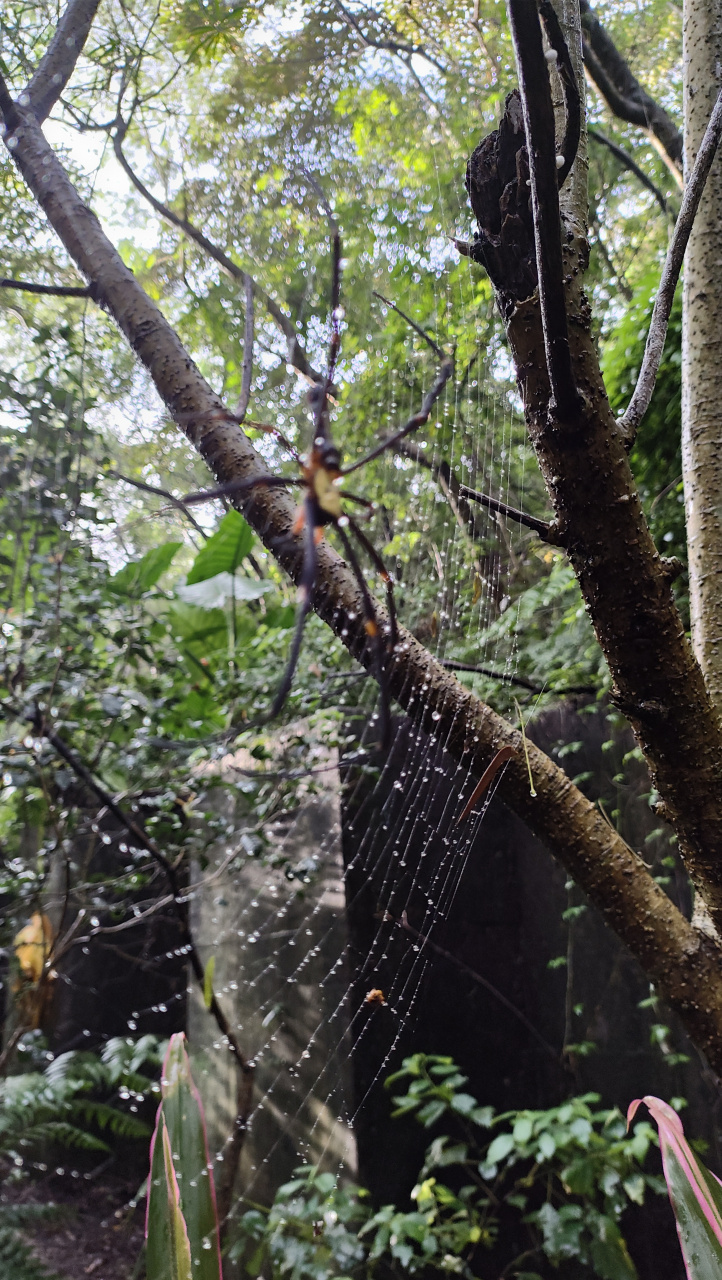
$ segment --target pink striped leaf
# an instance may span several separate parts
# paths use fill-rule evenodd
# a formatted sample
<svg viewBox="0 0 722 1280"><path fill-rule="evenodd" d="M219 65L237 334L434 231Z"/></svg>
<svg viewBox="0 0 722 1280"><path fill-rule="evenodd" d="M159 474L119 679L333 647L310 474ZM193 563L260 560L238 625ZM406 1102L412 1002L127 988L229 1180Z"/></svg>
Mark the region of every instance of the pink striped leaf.
<svg viewBox="0 0 722 1280"><path fill-rule="evenodd" d="M626 1122L630 1124L641 1102L647 1106L658 1127L664 1174L674 1214L686 1269L689 1280L722 1280L722 1184L698 1159L685 1139L683 1127L678 1115L667 1103L652 1095L631 1102Z"/></svg>
<svg viewBox="0 0 722 1280"><path fill-rule="evenodd" d="M151 1146L150 1173L146 1222L147 1254L147 1280L187 1280L182 1268L183 1234L188 1245L193 1280L223 1280L215 1192L202 1103L193 1079L182 1032L172 1036L163 1066L161 1084L161 1101Z"/></svg>

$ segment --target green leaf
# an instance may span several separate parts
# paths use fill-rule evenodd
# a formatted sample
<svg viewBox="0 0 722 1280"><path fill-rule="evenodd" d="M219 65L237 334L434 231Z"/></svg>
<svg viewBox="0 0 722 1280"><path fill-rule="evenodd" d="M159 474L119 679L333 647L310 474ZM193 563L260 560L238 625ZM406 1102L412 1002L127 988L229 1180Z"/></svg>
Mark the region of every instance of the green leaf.
<svg viewBox="0 0 722 1280"><path fill-rule="evenodd" d="M207 610L223 606L227 600L234 599L239 602L258 599L274 588L274 583L268 580L260 580L249 578L241 574L222 571L214 576L194 583L188 583L177 588L177 596L186 603Z"/></svg>
<svg viewBox="0 0 722 1280"><path fill-rule="evenodd" d="M147 1280L193 1280L190 1242L181 1206L178 1180L176 1175L168 1132L161 1109L159 1120L152 1149L147 1230L146 1270Z"/></svg>
<svg viewBox="0 0 722 1280"><path fill-rule="evenodd" d="M599 1214L594 1223L594 1233L590 1246L591 1259L596 1273L604 1280L636 1280L637 1272L629 1255L626 1244L615 1222L608 1216Z"/></svg>
<svg viewBox="0 0 722 1280"><path fill-rule="evenodd" d="M233 574L251 550L254 542L253 532L243 517L236 510L231 510L224 517L217 531L200 550L187 577L187 585L198 583L224 572Z"/></svg>
<svg viewBox="0 0 722 1280"><path fill-rule="evenodd" d="M179 542L169 542L152 549L138 561L128 563L108 581L108 588L116 594L137 598L149 590L169 567L176 554L183 544Z"/></svg>
<svg viewBox="0 0 722 1280"><path fill-rule="evenodd" d="M646 1096L641 1100L634 1100L628 1111L628 1125L632 1120L641 1101L645 1103L658 1126L664 1174L675 1216L686 1269L689 1280L709 1280L722 1274L722 1185L696 1157L685 1137L682 1124L677 1114L668 1104L653 1096Z"/></svg>
<svg viewBox="0 0 722 1280"><path fill-rule="evenodd" d="M222 1280L215 1193L201 1101L191 1074L182 1032L172 1036L163 1066L161 1088L162 1098L152 1152L148 1220L148 1256L159 1270L153 1271L147 1266L147 1280L185 1280L185 1275L168 1271L168 1258L178 1256L170 1247L177 1244L179 1225L172 1212L173 1177L178 1191L178 1211L182 1216L193 1262L192 1280ZM167 1167L160 1152L164 1132L167 1136L172 1168Z"/></svg>

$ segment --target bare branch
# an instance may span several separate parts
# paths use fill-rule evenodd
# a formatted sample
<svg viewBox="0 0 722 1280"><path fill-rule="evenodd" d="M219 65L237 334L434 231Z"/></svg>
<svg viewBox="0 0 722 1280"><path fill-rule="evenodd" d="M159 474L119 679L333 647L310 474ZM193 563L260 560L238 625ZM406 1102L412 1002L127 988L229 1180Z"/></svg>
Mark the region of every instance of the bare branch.
<svg viewBox="0 0 722 1280"><path fill-rule="evenodd" d="M373 296L377 298L388 307L398 314L427 344L442 361L444 354L438 345L423 328L412 319L399 307L394 303L387 299L378 290L373 290Z"/></svg>
<svg viewBox="0 0 722 1280"><path fill-rule="evenodd" d="M574 379L568 335L561 243L561 229L557 175L554 118L547 63L544 54L539 20L535 0L507 0L518 67L530 175L538 282L547 366L552 396L549 412L565 423L572 423L578 415L580 402Z"/></svg>
<svg viewBox="0 0 722 1280"><path fill-rule="evenodd" d="M685 188L682 204L670 244L653 310L642 364L635 389L626 412L618 421L628 449L632 447L638 427L646 412L652 396L663 352L675 292L688 242L709 172L722 135L722 90L713 109L695 161L694 167Z"/></svg>
<svg viewBox="0 0 722 1280"><path fill-rule="evenodd" d="M553 545L561 546L562 542L559 530L553 523L549 523L527 514L499 500L474 490L462 484L459 488L459 493L468 500L476 502L493 512L498 513L536 532L542 540Z"/></svg>
<svg viewBox="0 0 722 1280"><path fill-rule="evenodd" d="M551 48L557 56L556 64L564 95L566 120L564 138L560 148L563 161L557 173L557 187L561 188L570 172L576 158L581 132L581 98L570 54L558 16L550 0L541 0L539 10Z"/></svg>
<svg viewBox="0 0 722 1280"><path fill-rule="evenodd" d="M137 489L163 498L179 511L205 540L208 536L184 503L169 491L157 486L153 486L143 481L129 477L117 471L110 471L108 475Z"/></svg>
<svg viewBox="0 0 722 1280"><path fill-rule="evenodd" d="M585 66L613 113L621 119L646 130L659 144L661 151L680 188L683 180L683 135L668 114L641 85L601 24L587 0L580 0L583 41L583 54Z"/></svg>
<svg viewBox="0 0 722 1280"><path fill-rule="evenodd" d="M606 147L628 170L634 174L643 186L653 194L664 214L668 212L667 201L662 193L627 151L597 129L587 128L587 134L588 138Z"/></svg>
<svg viewBox="0 0 722 1280"><path fill-rule="evenodd" d="M255 280L249 273L239 266L188 219L180 216L153 195L136 174L125 157L122 147L127 125L119 120L113 138L115 156L131 182L148 203L163 217L181 230L221 266L231 278L241 282L245 290L251 288L254 296L259 299L282 332L288 343L287 361L303 376L313 382L322 381L322 375L312 367L293 324L274 300Z"/></svg>
<svg viewBox="0 0 722 1280"><path fill-rule="evenodd" d="M31 294L64 297L92 297L92 286L62 286L46 285L8 278L0 278L0 288L11 289L27 292Z"/></svg>
<svg viewBox="0 0 722 1280"><path fill-rule="evenodd" d="M598 690L594 685L570 685L559 688L550 689L548 681L541 686L522 677L496 671L491 668L467 663L453 659L444 658L440 660L442 666L448 670L466 672L470 674L478 674L497 681L513 685L527 690L535 694L550 692L561 695L572 694L595 694Z"/></svg>
<svg viewBox="0 0 722 1280"><path fill-rule="evenodd" d="M410 59L414 56L420 56L431 65L443 76L449 75L449 69L428 53L423 46L411 45L398 40L388 39L384 40L368 34L362 30L355 16L339 0L335 0L336 7L340 11L348 25L354 30L366 47L390 52L400 58L414 75L413 69L410 65ZM421 90L425 92L424 85L420 84Z"/></svg>
<svg viewBox="0 0 722 1280"><path fill-rule="evenodd" d="M85 44L99 5L99 0L70 0L61 18L48 48L26 88L25 95L39 123L44 121L61 95L73 72L78 58Z"/></svg>
<svg viewBox="0 0 722 1280"><path fill-rule="evenodd" d="M205 979L205 970L193 939L184 905L184 892L179 880L176 869L138 823L126 814L110 793L101 785L75 752L71 750L61 737L48 726L40 712L36 711L30 720L35 732L44 737L73 771L101 801L115 818L150 855L163 872L168 883L176 913L183 932L184 941L195 978L203 990ZM223 1010L214 994L208 1007L221 1033L226 1039L241 1072L245 1075L253 1073L253 1066L245 1056Z"/></svg>

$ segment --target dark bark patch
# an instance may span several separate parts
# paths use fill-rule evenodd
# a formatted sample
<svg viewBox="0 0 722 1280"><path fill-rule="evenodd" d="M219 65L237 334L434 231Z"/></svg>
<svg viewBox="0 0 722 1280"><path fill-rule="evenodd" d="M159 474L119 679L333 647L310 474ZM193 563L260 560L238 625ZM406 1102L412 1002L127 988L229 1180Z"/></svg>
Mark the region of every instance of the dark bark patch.
<svg viewBox="0 0 722 1280"><path fill-rule="evenodd" d="M503 315L507 319L518 302L531 296L537 286L537 277L529 170L520 93L516 90L507 96L499 127L481 141L468 160L465 184L479 228L468 254L486 269L495 288Z"/></svg>

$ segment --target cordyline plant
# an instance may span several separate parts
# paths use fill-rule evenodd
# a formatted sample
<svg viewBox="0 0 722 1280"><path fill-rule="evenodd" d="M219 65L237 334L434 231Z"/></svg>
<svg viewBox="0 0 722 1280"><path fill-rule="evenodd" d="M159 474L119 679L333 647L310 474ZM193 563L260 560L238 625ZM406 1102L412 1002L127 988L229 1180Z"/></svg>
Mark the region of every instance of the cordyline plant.
<svg viewBox="0 0 722 1280"><path fill-rule="evenodd" d="M714 13L706 0L689 0L686 7L688 104L685 195L663 277L640 381L626 414L615 420L604 389L583 280L588 256L584 112L578 0L507 0L519 74L519 92L509 97L499 128L482 141L469 160L467 186L479 229L475 241L458 245L492 280L516 369L528 427L553 509L553 520L536 532L567 553L611 673L613 699L628 717L649 767L661 815L673 827L701 909L690 924L600 812L547 756L530 745L531 789L520 732L460 684L411 634L399 628L398 645L385 657L385 687L407 713L480 779L499 752L509 748L499 792L554 853L631 950L716 1069L722 1071L722 953L716 933L722 923L722 648L715 633L722 585L721 525L699 515L717 508L720 481L719 422L708 406L722 406L721 362L702 358L718 325L722 284L717 162L704 193L722 125L716 90ZM295 503L273 480L235 415L210 388L174 330L125 265L44 136L42 126L71 76L93 21L98 0L70 0L46 53L25 88L0 82L0 101L7 151L70 256L87 279L89 295L115 319L175 422L203 457L220 486L235 486L232 500L295 582L303 576L304 542L294 534ZM688 239L690 247L685 348L685 460L695 540L690 568L694 652L674 602L671 583L680 566L659 556L645 520L627 456L653 387L671 302ZM371 643L358 579L325 539L318 545L311 605L362 665L373 671L379 650ZM292 324L285 320L290 360L303 366ZM708 248L702 256L694 223L699 203ZM585 5L585 48L600 51ZM249 316L255 283L243 272ZM34 712L35 733L47 732L42 713ZM252 343L247 343L243 367L252 362Z"/></svg>
<svg viewBox="0 0 722 1280"><path fill-rule="evenodd" d="M675 1218L686 1269L689 1280L707 1280L722 1275L722 1183L697 1158L686 1140L679 1116L667 1103L651 1095L632 1102L627 1113L629 1125L643 1101L658 1126L664 1173Z"/></svg>
<svg viewBox="0 0 722 1280"><path fill-rule="evenodd" d="M216 1199L202 1103L191 1074L183 1033L172 1035L163 1065L161 1084L161 1101L151 1145L146 1224L146 1272L148 1280L222 1280L222 1272Z"/></svg>

